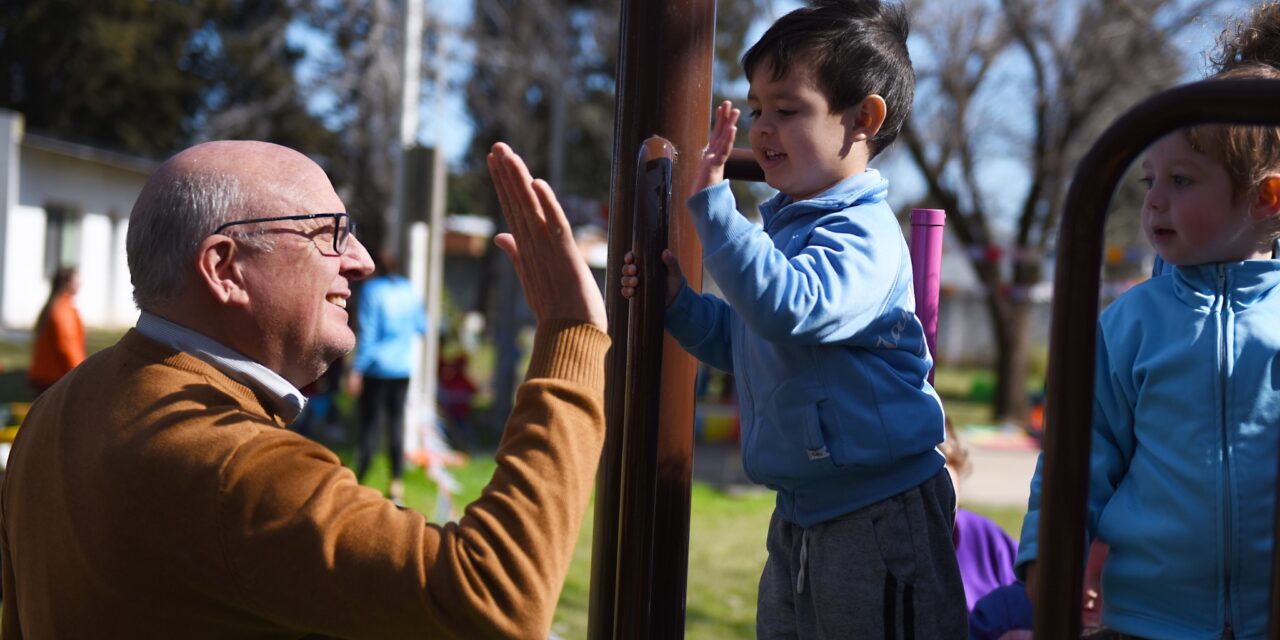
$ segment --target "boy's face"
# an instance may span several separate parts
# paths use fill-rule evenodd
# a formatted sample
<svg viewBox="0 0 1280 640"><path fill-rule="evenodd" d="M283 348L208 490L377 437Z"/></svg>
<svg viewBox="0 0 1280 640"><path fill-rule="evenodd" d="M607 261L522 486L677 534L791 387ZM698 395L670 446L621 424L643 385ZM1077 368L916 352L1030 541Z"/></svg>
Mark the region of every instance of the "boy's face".
<svg viewBox="0 0 1280 640"><path fill-rule="evenodd" d="M1142 162L1143 180L1148 187L1142 210L1142 226L1147 239L1166 262L1182 266L1270 257L1269 247L1262 253L1260 238L1251 216L1248 198L1235 198L1227 170L1221 163L1191 147L1183 133L1175 132L1164 137L1149 148Z"/></svg>
<svg viewBox="0 0 1280 640"><path fill-rule="evenodd" d="M842 180L865 170L869 157L866 143L852 144L853 118L856 108L833 114L808 65L796 63L782 79L774 81L772 65L763 64L752 73L748 102L752 118L749 135L753 155L763 169L767 184L796 200L808 199L826 190Z"/></svg>

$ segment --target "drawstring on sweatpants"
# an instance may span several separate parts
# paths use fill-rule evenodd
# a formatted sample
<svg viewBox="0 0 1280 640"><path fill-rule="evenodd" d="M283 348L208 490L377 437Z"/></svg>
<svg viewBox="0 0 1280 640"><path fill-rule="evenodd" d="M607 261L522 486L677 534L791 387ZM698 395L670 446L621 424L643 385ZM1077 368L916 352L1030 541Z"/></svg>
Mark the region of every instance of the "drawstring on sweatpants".
<svg viewBox="0 0 1280 640"><path fill-rule="evenodd" d="M804 583L807 565L807 535L808 529L802 529L798 575L796 585L796 593L804 593Z"/></svg>

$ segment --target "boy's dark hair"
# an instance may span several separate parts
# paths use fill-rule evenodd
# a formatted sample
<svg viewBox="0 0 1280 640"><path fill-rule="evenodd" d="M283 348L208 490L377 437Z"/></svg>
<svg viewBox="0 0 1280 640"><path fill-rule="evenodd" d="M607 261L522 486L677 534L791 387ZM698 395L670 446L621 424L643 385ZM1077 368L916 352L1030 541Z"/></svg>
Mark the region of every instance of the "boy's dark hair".
<svg viewBox="0 0 1280 640"><path fill-rule="evenodd" d="M794 10L776 21L743 56L742 65L748 79L761 64L770 65L774 80L784 78L794 65L807 64L811 66L820 89L827 99L833 114L851 108L872 94L881 96L886 102L886 117L878 133L869 143L871 158L887 147L897 136L909 115L914 98L915 76L906 43L910 26L903 5L875 0L810 0L809 6Z"/></svg>

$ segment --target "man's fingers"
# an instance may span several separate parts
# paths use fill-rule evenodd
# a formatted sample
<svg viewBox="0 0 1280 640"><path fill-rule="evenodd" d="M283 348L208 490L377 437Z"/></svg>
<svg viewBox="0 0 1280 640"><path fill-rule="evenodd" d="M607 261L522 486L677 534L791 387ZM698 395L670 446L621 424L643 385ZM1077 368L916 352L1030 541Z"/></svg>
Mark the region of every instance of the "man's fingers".
<svg viewBox="0 0 1280 640"><path fill-rule="evenodd" d="M486 159L489 170L499 201L500 206L505 214L513 203L513 194L509 186L508 170L506 163L505 153L508 149L503 143L496 143L492 148Z"/></svg>
<svg viewBox="0 0 1280 640"><path fill-rule="evenodd" d="M545 180L538 179L533 181L532 187L537 196L543 213L547 231L554 238L558 239L562 242L573 247L571 254L577 254L577 246L573 239L571 226L551 187Z"/></svg>
<svg viewBox="0 0 1280 640"><path fill-rule="evenodd" d="M493 148L493 155L498 172L494 176L495 184L498 188L504 216L513 234L518 238L530 237L533 219L541 220L542 216L538 210L539 205L530 185L532 179L524 162L510 147L502 143L496 143Z"/></svg>
<svg viewBox="0 0 1280 640"><path fill-rule="evenodd" d="M499 143L493 146L490 165L510 232L498 235L494 241L512 260L523 285L526 299L538 320L562 318L586 321L606 330L607 325L603 302L594 279L573 238L571 227L552 189L545 181L532 178L524 161L506 145Z"/></svg>
<svg viewBox="0 0 1280 640"><path fill-rule="evenodd" d="M517 244L512 234L508 233L500 233L495 236L494 242L511 260L518 268L520 254Z"/></svg>
<svg viewBox="0 0 1280 640"><path fill-rule="evenodd" d="M493 150L487 158L492 179L499 201L500 208L509 228L518 233L517 226L523 216L522 207L519 201L519 191L516 183L518 179L512 167L509 154L510 149L499 143L494 145Z"/></svg>

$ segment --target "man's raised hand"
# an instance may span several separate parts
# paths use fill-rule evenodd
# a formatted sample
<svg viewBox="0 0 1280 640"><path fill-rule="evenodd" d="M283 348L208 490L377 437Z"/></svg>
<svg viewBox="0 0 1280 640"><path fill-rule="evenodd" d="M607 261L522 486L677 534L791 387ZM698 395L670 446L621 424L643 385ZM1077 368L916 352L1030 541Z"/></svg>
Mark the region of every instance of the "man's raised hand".
<svg viewBox="0 0 1280 640"><path fill-rule="evenodd" d="M607 331L606 311L599 288L573 238L571 227L552 189L544 180L532 178L523 160L505 143L495 143L486 159L509 230L495 237L495 243L509 256L523 285L526 299L537 321L561 319L587 322Z"/></svg>

